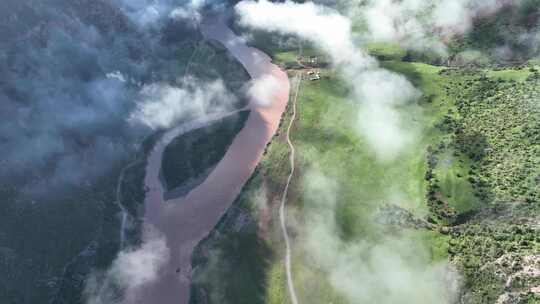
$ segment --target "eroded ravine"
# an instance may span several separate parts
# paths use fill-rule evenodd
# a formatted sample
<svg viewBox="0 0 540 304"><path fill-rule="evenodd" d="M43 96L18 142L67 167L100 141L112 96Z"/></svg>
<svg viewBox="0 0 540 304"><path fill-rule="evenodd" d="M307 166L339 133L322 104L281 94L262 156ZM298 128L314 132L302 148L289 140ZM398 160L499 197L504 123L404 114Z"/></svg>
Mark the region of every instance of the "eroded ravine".
<svg viewBox="0 0 540 304"><path fill-rule="evenodd" d="M251 112L242 130L237 134L224 156L205 180L184 197L164 202L163 197L164 190L159 178L159 174L164 149L172 139L189 130L206 125L220 117L209 117L168 131L155 146L149 156L146 169L145 184L147 191L145 201L145 224L156 229L165 237L171 255L165 266L160 269L159 278L146 285L128 298L126 302L133 303L158 303L162 304L175 303L188 303L189 297L192 252L197 244L206 237L235 199L261 159L266 146L277 130L282 115L288 102L290 86L287 74L271 62L270 57L257 49L248 47L242 39L235 35L221 18L206 20L201 24L201 29L206 39L220 42L240 62L254 81L263 79L272 83L271 92L266 92L260 96L252 96L248 106Z"/></svg>

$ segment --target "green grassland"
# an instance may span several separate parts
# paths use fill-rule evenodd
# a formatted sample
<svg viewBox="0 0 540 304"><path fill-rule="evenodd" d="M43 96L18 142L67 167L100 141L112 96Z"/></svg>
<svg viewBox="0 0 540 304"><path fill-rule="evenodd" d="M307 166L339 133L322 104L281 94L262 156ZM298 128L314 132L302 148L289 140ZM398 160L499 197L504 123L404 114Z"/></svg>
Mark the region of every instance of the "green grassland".
<svg viewBox="0 0 540 304"><path fill-rule="evenodd" d="M510 275L526 265L526 258L539 250L538 228L532 224L538 219L539 129L537 82L534 69L524 68L494 69L484 68L450 69L419 62L402 62L402 51L392 45L375 45L368 48L372 54L383 60L380 66L406 76L423 94L405 110L403 114L422 129L421 136L416 144L395 161L383 163L377 161L355 129L357 105L348 101L348 87L332 69L323 69L321 81L303 81L298 101L298 117L291 134L297 150L297 173L291 186L289 202L293 206L296 220L302 222L302 215L311 208L303 193L304 174L314 167L340 184L337 200L339 206L335 214L342 240L377 239L378 235L390 231L418 246L427 249L431 262L448 261L462 273L463 303L494 303L503 292L513 293L522 299L520 303L538 303L538 298L526 289L536 285L538 279L524 278L510 286L505 286L505 276L495 275L495 270ZM246 303L288 303L281 255L283 250L274 206L273 219L263 238L253 226L248 234L260 236L233 248L219 241L228 239L232 229L218 226L205 245L207 252L216 252L242 261L254 259L253 252L262 245L272 254L265 253L265 268L258 278L265 288L251 289ZM243 215L251 218L252 224L257 223L258 211L254 194L263 186L272 185L267 191L271 205L283 184L288 168L286 147L281 136L277 136L253 177L232 209L243 208ZM294 275L300 298L307 303L346 303L324 279L325 274L305 262L303 251L297 248L294 254ZM235 297L222 297L214 302L210 286L216 286L233 294L257 274L252 271L243 280L230 284L221 278L235 277L236 262L219 259L213 265L208 257L205 262L195 263L206 281L197 286L199 292L207 295L206 302L200 298L193 303L236 303ZM406 227L399 232L372 224L372 218L388 206L399 208L405 216L398 222ZM273 58L281 63L294 60L295 52L287 49L284 53L274 52ZM400 194L397 201L384 201L390 188ZM518 261L513 267L497 261L508 257ZM230 222L238 221L231 210L225 218ZM219 264L229 270L218 275Z"/></svg>
<svg viewBox="0 0 540 304"><path fill-rule="evenodd" d="M512 60L500 65L495 57L485 55L512 36L492 29L507 26L496 22L513 22L518 14L502 12L502 18L483 19L471 34L453 41L450 48L452 68L444 67L440 58L431 58L408 52L393 44L369 44L364 48L379 60L382 67L406 76L422 93L422 97L401 109L406 119L422 131L415 145L393 162L382 163L377 161L355 129L358 106L349 101L349 88L335 71L322 67L320 81L303 81L298 101L298 117L292 132L292 139L297 149L297 172L292 181L288 202L294 215L294 222L303 223L303 216L313 208L304 191L306 173L315 168L339 184L335 214L338 235L345 243L363 239L377 245L377 238L389 233L397 235L414 246L424 248L428 254L428 263L448 262L461 273L461 303L495 303L503 293L517 298L516 303L540 303L540 299L528 289L539 284L539 279L519 275L520 270L531 266L529 259L540 250L537 224L539 211L539 127L536 62L532 60L530 50L516 48L518 65L511 66ZM282 137L290 115L289 108L280 130L241 196L206 241L194 261L197 270L194 303L289 303L282 258L283 244L277 222L277 203L288 169L288 149ZM303 248L294 248L293 271L301 303L347 303L327 280L327 273L310 263ZM271 55L275 62L286 68L298 69L298 40L266 33L256 32L251 43ZM266 193L266 205L270 206L272 219L261 228L260 189ZM381 213L398 215L383 226L372 223ZM304 45L304 56L322 56L311 47ZM229 246L230 236L240 238L236 246ZM395 200L387 201L389 191L399 194ZM257 258L265 267L249 267ZM477 53L469 50L481 45ZM520 278L506 284L515 275ZM248 269L242 274L236 269Z"/></svg>
<svg viewBox="0 0 540 304"><path fill-rule="evenodd" d="M433 97L430 104L423 104L424 98L401 109L407 120L426 128L428 136L419 139L417 143L396 160L389 162L379 162L355 129L356 114L359 106L348 101L348 89L343 80L333 72L329 70L324 72L321 82L304 82L299 100L299 116L292 134L297 148L301 171L314 167L325 175L331 177L340 186L337 195L338 207L335 211L336 220L342 241L366 240L376 245L378 239L389 232L373 222L372 218L386 205L397 205L420 219L428 214L424 199L427 184L424 179L426 164L424 151L436 132L429 123L441 115L443 106L437 96ZM324 279L326 273L312 269L309 265L301 262L306 253L298 249L295 256L295 276L300 295L304 302L335 303L347 303ZM409 74L417 87L426 84L426 94L437 95L436 85L431 87L433 78L437 76L438 68L420 64L404 64L393 62L386 67ZM406 230L399 236L421 246L430 247L433 261L437 260L447 255L430 244L440 242L440 237L425 230L413 231ZM309 202L302 198L303 175L299 177L293 188L300 198L289 202L300 209L299 213L309 212ZM397 198L392 201L387 201L391 192L396 192ZM421 116L414 118L412 113L419 113L420 107L425 108Z"/></svg>
<svg viewBox="0 0 540 304"><path fill-rule="evenodd" d="M384 193L391 184L395 191L402 193L403 198L395 203L421 216L427 214L428 210L423 203L426 183L423 179L426 167L422 144L408 152L405 156L391 163L379 164L354 129L356 106L347 101L348 89L341 78L331 70L323 70L321 82L303 82L298 103L299 116L291 135L297 148L300 173L315 164L320 170L336 179L342 187L338 198L341 206L338 211L339 224L345 238L356 238L363 233L374 237L378 233L370 223L371 214L376 212L385 197ZM240 201L234 204L249 205L253 203L251 194L260 187L262 179L268 193L279 194L282 189L288 167L287 157L288 151L280 135L272 142L267 153L252 180L245 188ZM281 249L280 235L273 221L271 232L265 238L275 256L271 259L269 269L265 274L266 286L262 293L250 299L251 303L284 303L284 275L278 255ZM409 231L411 237L432 248L433 259L438 260L447 255L437 246L432 246L430 242L439 243L446 239L430 231ZM324 283L308 293L302 293L306 300L325 299L339 303L339 297L324 280L318 280ZM289 201L302 211L303 206L302 189L302 172L294 177ZM295 266L295 274L300 282L312 281L322 274L303 266ZM243 251L254 252L249 246L257 246L257 243L248 243L242 248L237 248L228 255L248 258ZM214 250L221 252L229 250L215 241ZM220 303L235 303L235 298L221 298ZM228 230L218 226L216 235L227 234ZM209 265L198 265L205 272L213 272ZM235 286L221 282L224 288L234 290ZM220 264L228 264L228 261L221 259ZM436 109L433 115L444 113ZM287 115L280 131L287 122ZM233 265L224 268L236 269ZM275 58L284 58L276 54ZM277 215L273 211L274 221Z"/></svg>

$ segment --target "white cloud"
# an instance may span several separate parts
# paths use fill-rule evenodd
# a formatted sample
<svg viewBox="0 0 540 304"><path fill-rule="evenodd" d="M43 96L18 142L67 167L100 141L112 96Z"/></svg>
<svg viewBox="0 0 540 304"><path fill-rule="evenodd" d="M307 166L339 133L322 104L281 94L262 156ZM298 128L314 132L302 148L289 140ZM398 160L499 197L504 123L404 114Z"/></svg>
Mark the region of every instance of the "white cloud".
<svg viewBox="0 0 540 304"><path fill-rule="evenodd" d="M191 19L198 23L199 22L200 22L202 17L201 16L198 10L192 7L186 7L188 8L182 7L177 7L179 8L175 8L170 14L170 17L174 19Z"/></svg>
<svg viewBox="0 0 540 304"><path fill-rule="evenodd" d="M468 6L471 1L465 0L457 0L455 1L442 1L437 3L430 18L431 20L437 28L441 29L442 33L446 35L463 34L471 28L472 24L472 19L476 12Z"/></svg>
<svg viewBox="0 0 540 304"><path fill-rule="evenodd" d="M163 20L170 17L175 18L194 18L198 21L200 17L199 10L208 2L205 0L125 0L117 0L122 9L130 19L133 22L139 26L144 27L154 26L159 24Z"/></svg>
<svg viewBox="0 0 540 304"><path fill-rule="evenodd" d="M189 3L183 6L177 7L170 12L170 17L174 19L190 19L196 22L200 22L202 18L200 11L207 3L207 0L190 0Z"/></svg>
<svg viewBox="0 0 540 304"><path fill-rule="evenodd" d="M257 2L251 1L242 1L236 5L236 10L241 17L240 22L243 25L253 27L258 29L279 32L283 34L289 34L294 33L303 38L308 39L316 43L331 55L336 63L341 63L344 59L361 56L355 49L352 43L351 36L351 25L349 20L335 11L315 4L311 2L307 2L303 4L298 4L288 1L278 4L270 2L266 0L262 0Z"/></svg>
<svg viewBox="0 0 540 304"><path fill-rule="evenodd" d="M248 90L248 95L255 104L261 106L269 106L274 99L276 95L280 90L282 83L274 75L270 74L266 74L262 76L251 81Z"/></svg>
<svg viewBox="0 0 540 304"><path fill-rule="evenodd" d="M375 239L344 241L340 238L339 227L336 216L339 204L337 197L339 186L334 180L324 175L319 171L310 169L304 178L304 195L307 207L302 211L305 222L299 236L301 249L310 265L322 271L333 288L346 298L348 303L407 304L447 304L454 303L458 288L458 279L454 270L445 263L432 264L428 251L415 240L406 236L380 236ZM371 224L374 230L381 229L374 224Z"/></svg>
<svg viewBox="0 0 540 304"><path fill-rule="evenodd" d="M87 279L84 293L87 304L107 304L122 303L131 299L137 295L141 288L157 279L161 268L169 261L170 251L167 246L165 238L152 228L146 226L145 237L142 244L139 248L125 250L120 252L110 268L104 273L95 273ZM124 295L119 297L119 292Z"/></svg>
<svg viewBox="0 0 540 304"><path fill-rule="evenodd" d="M420 93L415 89L405 77L378 68L377 70L363 73L357 77L355 82L357 85L353 88L357 97L361 100L366 101L361 108L358 115L357 126L358 130L372 147L376 147L379 159L386 160L396 159L400 152L405 150L407 146L413 143L416 137L416 130L411 126L411 122L405 120L399 112L398 108L407 104L411 99L419 97Z"/></svg>
<svg viewBox="0 0 540 304"><path fill-rule="evenodd" d="M121 82L126 82L126 80L123 74L119 71L115 71L106 74L106 78L111 79L115 79Z"/></svg>
<svg viewBox="0 0 540 304"><path fill-rule="evenodd" d="M141 0L118 0L120 6L124 13L129 17L131 21L140 26L143 27L154 25L165 16L172 7L172 3L169 1Z"/></svg>
<svg viewBox="0 0 540 304"><path fill-rule="evenodd" d="M339 184L317 171L309 171L304 178L304 198L306 203L301 216L304 221L299 229L298 244L311 266L323 272L331 286L349 303L376 303L381 304L400 303L411 304L452 303L452 298L456 293L455 278L445 264L431 265L426 250L413 240L398 236L382 238L375 240L353 240L345 241L340 238L340 226L336 218L339 203L336 195L339 191ZM300 4L289 1L282 3L273 3L263 0L241 2L235 7L243 26L285 34L294 34L313 43L329 55L338 71L351 88L351 97L359 106L358 120L354 126L366 141L380 160L392 160L399 156L415 139L417 130L402 116L401 109L409 106L409 102L420 94L405 77L380 68L377 62L356 46L352 36L350 20L334 10L309 2ZM389 18L387 33L394 40L393 24ZM420 1L408 1L411 5L421 5ZM374 224L364 223L375 228ZM418 26L411 23L410 27Z"/></svg>
<svg viewBox="0 0 540 304"><path fill-rule="evenodd" d="M413 141L414 133L411 127L405 127L406 122L402 119L397 107L402 106L419 95L414 88L406 79L396 74L379 68L376 61L360 49L356 47L351 34L351 23L348 18L331 9L310 2L301 4L288 1L277 4L262 0L258 2L250 1L240 2L236 7L242 25L257 29L278 32L284 34L295 34L314 43L329 54L336 67L343 75L353 89L353 98L359 105L361 109L357 126L360 134L365 138L379 159L384 160L390 160L396 157L401 152Z"/></svg>
<svg viewBox="0 0 540 304"><path fill-rule="evenodd" d="M503 0L409 0L396 1L390 0L370 0L361 2L357 1L348 2L346 6L352 18L363 20L367 26L367 30L364 36L367 40L400 43L403 47L419 51L427 51L434 52L440 55L447 55L446 43L450 37L463 34L471 29L474 18L494 13L508 4L517 5L522 1L518 0L511 3Z"/></svg>
<svg viewBox="0 0 540 304"><path fill-rule="evenodd" d="M196 117L200 117L212 112L224 111L230 108L235 98L226 88L222 80L218 80L205 83L188 79L182 87L176 87L165 84L153 84L145 86L141 91L141 99L138 103L136 111L130 117L130 121L141 123L153 129L164 128L168 128L185 119Z"/></svg>
<svg viewBox="0 0 540 304"><path fill-rule="evenodd" d="M158 269L168 260L169 250L166 245L164 237L145 241L141 248L132 251L120 252L112 267L111 272L114 276L114 279L120 282L125 282L125 284L128 289L132 289L140 287L155 280L158 276Z"/></svg>

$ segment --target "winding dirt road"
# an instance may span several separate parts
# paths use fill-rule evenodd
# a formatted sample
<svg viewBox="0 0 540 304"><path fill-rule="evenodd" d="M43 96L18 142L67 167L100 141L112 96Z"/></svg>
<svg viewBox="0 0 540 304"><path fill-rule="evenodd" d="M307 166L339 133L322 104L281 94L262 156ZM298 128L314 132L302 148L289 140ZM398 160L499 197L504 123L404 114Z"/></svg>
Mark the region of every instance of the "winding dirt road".
<svg viewBox="0 0 540 304"><path fill-rule="evenodd" d="M286 202L289 186L295 171L295 149L290 137L290 132L296 117L296 104L300 86L302 79L302 74L300 73L296 78L296 82L295 95L292 103L293 111L286 133L287 142L290 148L290 165L291 169L282 196L279 212L282 235L285 241L286 248L285 257L285 263L287 282L290 297L293 304L299 304L294 285L291 267L291 249L290 240L286 224L286 213L285 215Z"/></svg>
<svg viewBox="0 0 540 304"><path fill-rule="evenodd" d="M163 198L164 190L159 177L163 152L169 142L186 130L185 126L168 131L152 150L148 158L145 180L147 191L145 202L145 224L158 230L164 237L171 256L159 272L159 277L128 295L124 302L147 304L151 303L168 304L188 303L190 290L191 258L193 250L198 243L206 237L235 199L261 159L266 146L275 134L289 98L290 84L286 73L272 63L270 57L258 50L247 46L244 41L233 33L221 17L210 20L205 20L201 25L202 32L206 39L220 42L242 64L255 83L263 82L273 84L262 88L266 88L262 94L252 96L248 106L251 111L243 129L238 133L224 156L203 183L183 197L164 202ZM201 127L208 123L208 120L202 120L197 123Z"/></svg>

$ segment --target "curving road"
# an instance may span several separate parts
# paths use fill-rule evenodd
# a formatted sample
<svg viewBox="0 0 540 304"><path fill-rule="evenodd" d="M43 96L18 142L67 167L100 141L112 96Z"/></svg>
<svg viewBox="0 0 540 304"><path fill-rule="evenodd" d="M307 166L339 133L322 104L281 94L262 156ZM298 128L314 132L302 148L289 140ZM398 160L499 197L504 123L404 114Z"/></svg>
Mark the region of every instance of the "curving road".
<svg viewBox="0 0 540 304"><path fill-rule="evenodd" d="M289 187L290 184L295 171L295 149L290 137L290 131L296 117L296 104L300 86L302 79L302 74L300 73L296 79L296 84L295 95L292 103L293 111L286 133L287 142L290 148L290 165L291 169L283 192L279 212L281 228L286 247L285 260L286 275L288 288L291 300L293 304L299 304L294 285L291 267L291 248L289 235L287 230L285 209L287 196Z"/></svg>

